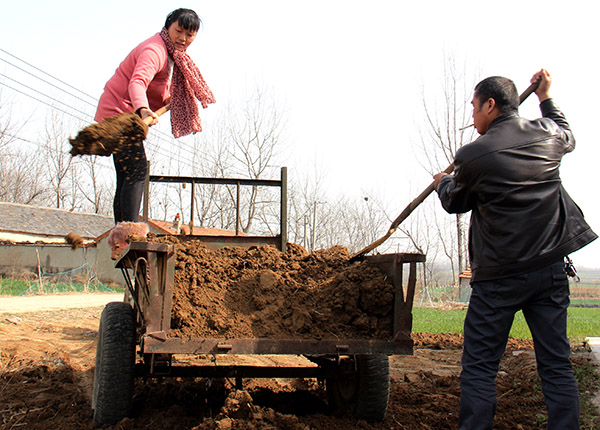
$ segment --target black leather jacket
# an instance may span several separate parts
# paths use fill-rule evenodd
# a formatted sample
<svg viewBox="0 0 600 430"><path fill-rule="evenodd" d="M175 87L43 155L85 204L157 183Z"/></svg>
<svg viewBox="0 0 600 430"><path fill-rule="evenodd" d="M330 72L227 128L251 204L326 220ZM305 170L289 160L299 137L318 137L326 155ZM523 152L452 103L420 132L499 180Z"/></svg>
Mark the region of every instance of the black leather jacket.
<svg viewBox="0 0 600 430"><path fill-rule="evenodd" d="M558 170L564 154L574 149L575 141L564 115L550 99L539 104L544 118L531 121L519 117L517 112L503 114L494 120L486 134L459 149L456 154L454 174L443 177L436 190L445 210L450 213L461 213L472 211L469 235L469 251L472 273L472 282L496 279L523 274L553 263L598 238L585 221L582 212L562 186Z"/></svg>

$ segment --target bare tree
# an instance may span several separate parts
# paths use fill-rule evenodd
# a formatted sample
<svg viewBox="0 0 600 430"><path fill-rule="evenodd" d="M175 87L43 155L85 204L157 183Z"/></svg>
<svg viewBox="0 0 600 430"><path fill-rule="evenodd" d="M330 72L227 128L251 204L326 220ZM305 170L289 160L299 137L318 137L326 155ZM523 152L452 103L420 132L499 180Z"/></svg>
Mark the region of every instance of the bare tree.
<svg viewBox="0 0 600 430"><path fill-rule="evenodd" d="M441 94L436 94L435 100L442 100L442 103L432 102L423 88L422 92L423 108L425 119L425 127L420 130L420 144L422 159L426 160L426 168L431 173L439 172L453 162L456 152L459 148L473 139L474 133L473 129L466 126L470 123L470 102L475 79L469 79L466 75L467 65L458 65L455 57L445 55L441 88ZM455 261L460 274L467 266L465 223L464 214L456 214L454 229L456 233L454 244L448 243L445 230L439 229L438 234L445 250L445 254L453 266Z"/></svg>
<svg viewBox="0 0 600 430"><path fill-rule="evenodd" d="M68 136L67 129L64 125L63 118L52 112L46 122L45 133L42 139L42 149L46 162L47 170L51 188L54 198L55 208L76 209L77 202L71 182L73 173L71 167L73 159L67 149Z"/></svg>
<svg viewBox="0 0 600 430"><path fill-rule="evenodd" d="M320 242L325 247L326 239L326 227L332 223L330 214L332 207L327 198L324 187L324 175L315 165L304 172L295 172L291 175L292 179L289 187L288 200L290 204L288 210L288 237L293 241L302 245L310 251L318 248Z"/></svg>
<svg viewBox="0 0 600 430"><path fill-rule="evenodd" d="M37 145L33 142L28 142L17 137L27 122L15 123L12 119L11 105L3 100L0 91L0 200L6 202L28 204L40 202L47 193L42 171L42 165Z"/></svg>
<svg viewBox="0 0 600 430"><path fill-rule="evenodd" d="M48 189L45 183L44 173L42 169L43 163L38 153L34 152L27 153L12 151L4 151L1 157L0 166L0 200L7 202L25 204L42 204L48 194Z"/></svg>
<svg viewBox="0 0 600 430"><path fill-rule="evenodd" d="M273 176L278 169L274 169L274 162L285 148L284 132L285 128L285 113L278 104L274 95L263 88L257 86L251 96L243 103L238 112L229 116L230 120L228 124L226 138L232 143L228 148L228 161L234 174L255 179L264 178L270 171ZM263 209L265 205L274 203L271 193L260 194L257 186L250 186L243 189L245 218L241 223L240 229L247 234L252 228L253 222L259 210ZM236 197L234 187L228 187L231 200L235 201Z"/></svg>
<svg viewBox="0 0 600 430"><path fill-rule="evenodd" d="M2 150L9 145L15 140L14 133L12 130L15 127L12 123L12 118L10 110L6 109L9 105L3 102L2 97L2 93L0 90L0 150Z"/></svg>
<svg viewBox="0 0 600 430"><path fill-rule="evenodd" d="M224 177L243 176L234 167L232 143L229 132L232 116L236 115L235 110L231 106L213 123L209 132L203 135L202 145L205 149L203 156L195 165L199 167L202 176L215 177ZM200 221L200 225L235 230L235 196L231 190L221 185L203 185L197 190L195 203L196 213Z"/></svg>
<svg viewBox="0 0 600 430"><path fill-rule="evenodd" d="M92 213L98 214L109 215L112 213L112 184L108 181L102 179L107 176L101 174L101 167L97 156L86 156L81 158L79 163L74 163L72 173L73 183L78 191L72 194L83 196L84 201L89 203Z"/></svg>
<svg viewBox="0 0 600 430"><path fill-rule="evenodd" d="M335 245L342 245L347 247L351 253L357 251L366 244L373 243L389 225L389 221L382 206L375 196L349 196L341 195L333 199L328 199L324 196L317 199L317 194L304 199L305 214L306 218L305 222L310 227L309 236L307 241L311 250L331 247Z"/></svg>

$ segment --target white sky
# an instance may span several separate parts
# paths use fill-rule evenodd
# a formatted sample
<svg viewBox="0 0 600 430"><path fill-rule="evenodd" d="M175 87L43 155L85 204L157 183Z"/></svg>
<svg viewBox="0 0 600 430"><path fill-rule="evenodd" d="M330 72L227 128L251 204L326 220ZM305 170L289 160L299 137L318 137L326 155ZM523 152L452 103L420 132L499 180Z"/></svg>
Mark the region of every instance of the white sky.
<svg viewBox="0 0 600 430"><path fill-rule="evenodd" d="M270 87L289 111L288 134L293 150L286 165L298 171L316 163L325 173L329 189L359 195L370 192L385 196L399 212L432 181L430 176L419 166L416 153L411 146L417 143L415 125L421 118L420 86L432 94L440 90L444 52L455 54L473 72L481 71L478 80L494 74L512 78L521 92L527 86L532 73L544 66L554 77L552 94L568 118L579 144L575 152L564 157L561 173L567 190L583 210L590 225L600 234L600 202L589 181L596 169L598 154L596 112L591 109L596 93L591 91L600 62L598 53L588 48L597 42L597 9L592 1L565 2L487 1L313 0L295 2L284 0L215 0L184 3L152 0L137 2L107 0L98 2L76 1L9 1L2 4L1 48L97 98L122 58L136 45L160 30L168 13L178 7L193 7L205 23L189 51L218 100L200 115L208 119L229 101L257 83ZM600 240L573 255L576 265L600 268ZM532 118L540 115L534 95L521 108L521 116ZM0 62L0 73L7 67Z"/></svg>

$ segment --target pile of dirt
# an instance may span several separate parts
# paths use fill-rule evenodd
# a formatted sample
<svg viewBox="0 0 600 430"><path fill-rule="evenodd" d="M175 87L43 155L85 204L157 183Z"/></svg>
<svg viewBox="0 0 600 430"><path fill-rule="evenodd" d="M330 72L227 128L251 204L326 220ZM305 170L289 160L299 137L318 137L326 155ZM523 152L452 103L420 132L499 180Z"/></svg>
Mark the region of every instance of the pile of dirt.
<svg viewBox="0 0 600 430"><path fill-rule="evenodd" d="M381 271L365 262L351 262L347 248L337 246L309 254L299 245L289 244L287 252L283 253L271 246L245 248L233 247L211 250L196 240L180 241L176 238L160 237L152 240L174 243L176 252L174 297L172 309L171 336L187 338L197 337L256 338L307 338L312 339L335 338L365 338L390 339L392 335L394 290L392 284Z"/></svg>

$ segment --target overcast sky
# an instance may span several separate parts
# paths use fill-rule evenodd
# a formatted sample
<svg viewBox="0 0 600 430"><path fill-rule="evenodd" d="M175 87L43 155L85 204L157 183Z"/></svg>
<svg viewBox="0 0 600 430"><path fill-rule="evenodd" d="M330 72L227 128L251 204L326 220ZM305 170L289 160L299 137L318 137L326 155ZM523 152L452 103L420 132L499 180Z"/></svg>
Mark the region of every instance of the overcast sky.
<svg viewBox="0 0 600 430"><path fill-rule="evenodd" d="M467 85L491 75L504 75L514 80L520 92L525 89L533 72L545 66L554 77L552 95L564 111L577 139L578 148L564 158L561 173L567 190L583 210L590 225L600 233L600 206L595 189L590 183L600 153L595 113L591 108L596 92L590 92L600 62L598 53L587 48L597 41L597 10L592 1L565 2L407 1L377 0L306 0L300 3L284 0L218 0L183 3L160 1L130 2L107 0L101 2L24 0L3 3L0 47L97 98L118 65L133 47L160 30L168 13L178 7L193 7L205 23L189 51L218 100L200 115L210 120L224 105L257 84L268 86L288 110L288 135L292 151L286 163L290 169L304 169L316 163L326 174L327 186L334 192L383 195L398 212L432 181L430 175L422 168L412 147L418 135L415 126L422 119L421 86L430 94L440 91L445 53L459 59L475 77L465 76ZM575 264L599 268L600 240L574 255ZM533 118L540 115L534 95L521 108L521 116ZM8 66L0 61L0 72L4 73Z"/></svg>

